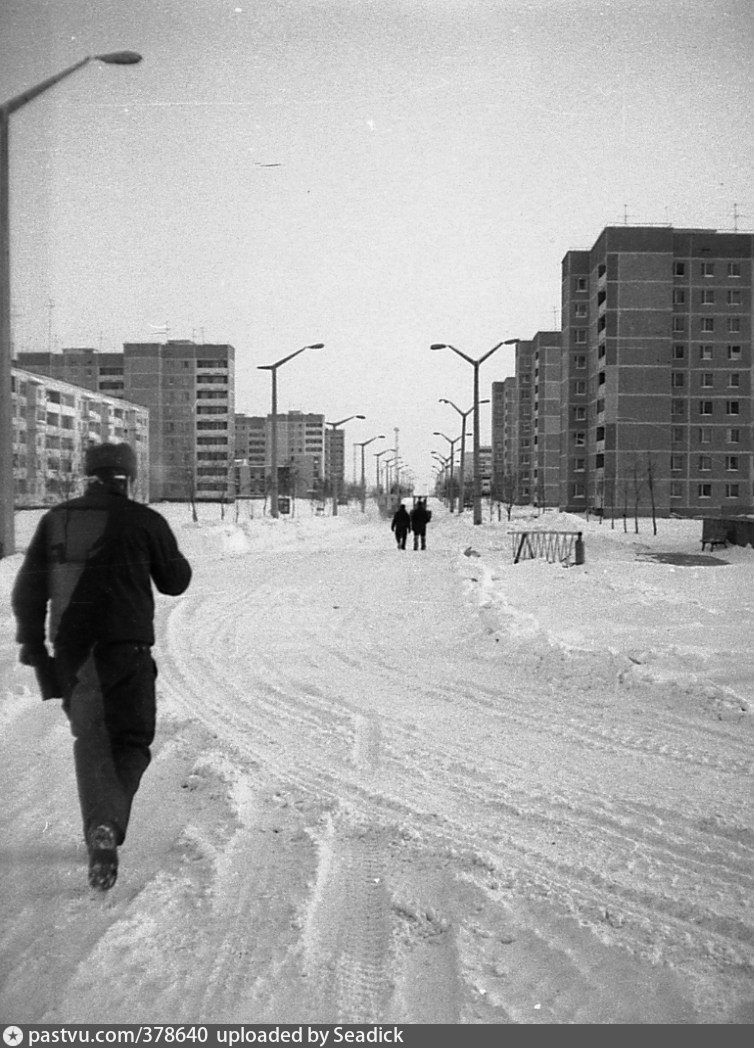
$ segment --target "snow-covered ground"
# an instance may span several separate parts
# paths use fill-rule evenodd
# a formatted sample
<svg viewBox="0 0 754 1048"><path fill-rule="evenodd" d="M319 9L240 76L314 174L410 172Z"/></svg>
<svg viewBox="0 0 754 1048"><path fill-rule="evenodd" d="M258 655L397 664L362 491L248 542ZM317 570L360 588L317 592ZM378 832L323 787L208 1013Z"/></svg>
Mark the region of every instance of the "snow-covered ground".
<svg viewBox="0 0 754 1048"><path fill-rule="evenodd" d="M219 506L203 507L198 525L185 506L162 506L196 572L186 595L157 601L160 722L153 761L137 798L117 886L106 896L89 893L67 726L58 701L40 702L30 670L17 664L8 597L22 555L0 560L3 891L0 895L0 1018L4 1023L43 1022L751 1023L754 1018L754 821L752 807L752 681L754 677L754 548L717 549L709 564L684 566L655 559L653 553L700 554L701 521L641 522L639 533L562 514L516 514L511 528L582 530L586 563L567 567L536 560L514 564L508 523L453 518L435 502L426 552L400 551L374 508L350 507L323 519L299 503L294 518L220 517ZM22 550L40 513L19 515L19 546Z"/></svg>

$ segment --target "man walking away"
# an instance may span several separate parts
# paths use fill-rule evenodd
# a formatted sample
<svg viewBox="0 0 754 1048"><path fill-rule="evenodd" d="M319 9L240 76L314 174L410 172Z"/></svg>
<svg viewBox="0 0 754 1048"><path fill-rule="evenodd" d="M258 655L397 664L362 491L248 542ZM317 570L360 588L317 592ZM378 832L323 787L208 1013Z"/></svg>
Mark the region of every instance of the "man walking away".
<svg viewBox="0 0 754 1048"><path fill-rule="evenodd" d="M426 505L426 500L422 499L418 499L410 514L410 524L414 537L414 542L413 546L414 550L419 549L419 543L421 543L421 549L426 550L426 528L431 519L431 511L427 510Z"/></svg>
<svg viewBox="0 0 754 1048"><path fill-rule="evenodd" d="M87 489L83 496L56 505L41 518L11 592L21 661L49 679L51 664L60 686L47 688L61 697L74 739L74 761L84 834L89 856L89 885L100 890L112 888L117 878L118 848L125 840L132 802L151 757L156 717L155 680L157 669L150 653L155 640L153 583L161 594L180 595L188 588L192 571L164 517L129 497L129 484L136 477L136 458L129 444L92 445L86 452ZM55 655L52 664L46 644L45 627Z"/></svg>
<svg viewBox="0 0 754 1048"><path fill-rule="evenodd" d="M408 532L410 529L410 518L405 506L401 503L395 513L392 520L391 529L394 532L398 549L406 550L406 541Z"/></svg>

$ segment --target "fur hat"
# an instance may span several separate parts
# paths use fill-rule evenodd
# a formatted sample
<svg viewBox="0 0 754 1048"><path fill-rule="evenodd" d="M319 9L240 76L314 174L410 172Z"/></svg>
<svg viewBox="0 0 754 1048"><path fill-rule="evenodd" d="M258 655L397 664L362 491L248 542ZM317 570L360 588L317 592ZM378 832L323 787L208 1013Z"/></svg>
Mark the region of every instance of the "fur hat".
<svg viewBox="0 0 754 1048"><path fill-rule="evenodd" d="M114 444L110 443L90 445L86 450L85 461L86 476L96 475L102 471L106 471L112 475L124 475L134 480L137 473L137 466L135 453L129 445L125 443Z"/></svg>

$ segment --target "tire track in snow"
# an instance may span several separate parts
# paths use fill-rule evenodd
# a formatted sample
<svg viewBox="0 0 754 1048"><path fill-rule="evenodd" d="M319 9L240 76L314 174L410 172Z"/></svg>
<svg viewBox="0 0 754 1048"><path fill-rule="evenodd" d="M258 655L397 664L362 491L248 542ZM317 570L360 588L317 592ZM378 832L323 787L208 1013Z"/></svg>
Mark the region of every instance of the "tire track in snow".
<svg viewBox="0 0 754 1048"><path fill-rule="evenodd" d="M566 662L562 696L531 662L490 657L482 635L461 615L461 640L437 673L431 663L453 638L435 635L431 603L422 619L432 641L413 639L405 615L392 624L377 621L369 604L368 567L361 578L367 590L359 602L343 587L325 600L296 591L307 579L305 560L297 563L275 567L284 577L254 594L234 592L232 609L221 592L212 604L198 595L194 612L202 630L211 623L202 661L192 649L191 605L184 602L168 620L169 647L189 670L180 685L190 694L178 700L242 757L252 757L288 789L326 798L344 840L324 836L316 899L308 919L308 957L331 957L335 948L354 951L345 930L326 929L323 915L332 911L338 894L351 893L358 916L374 902L380 920L385 920L385 900L365 894L368 877L380 864L368 859L342 812L347 810L379 837L402 825L418 829L427 847L449 854L481 884L506 883L521 896L548 896L576 909L594 929L651 952L654 920L660 915L667 950L681 949L691 930L706 937L698 949L724 950L750 942L750 924L728 902L732 885L754 887L745 872L751 849L732 826L722 828L733 842L724 861L715 850L715 824L701 825L706 812L669 797L666 813L656 806L643 810L634 776L648 774L642 762L672 761L690 784L697 772L733 782L750 764L743 743L732 748L725 731L694 732L710 749L689 746L683 737L684 718L641 712L652 730L636 731L637 699L608 693L585 702L578 693L579 670ZM354 1013L366 1014L372 1000L387 995L383 968L357 955L354 970L369 973L348 984L344 973L331 974L329 988ZM594 767L594 755L601 756L600 781L568 777L560 791L554 787L563 768ZM265 616L269 600L277 601L273 617L287 634L278 638ZM612 762L620 779L605 793L604 767ZM392 573L382 583L393 589L398 606L404 594ZM190 681L193 660L201 689ZM565 716L564 697L573 702Z"/></svg>
<svg viewBox="0 0 754 1048"><path fill-rule="evenodd" d="M340 811L335 818L328 816L317 840L319 859L316 879L303 931L304 966L309 982L318 987L318 998L335 1002L335 1014L325 1020L362 1024L384 1021L389 1010L393 989L390 973L391 938L391 902L385 882L382 858L385 831L376 826L360 826Z"/></svg>

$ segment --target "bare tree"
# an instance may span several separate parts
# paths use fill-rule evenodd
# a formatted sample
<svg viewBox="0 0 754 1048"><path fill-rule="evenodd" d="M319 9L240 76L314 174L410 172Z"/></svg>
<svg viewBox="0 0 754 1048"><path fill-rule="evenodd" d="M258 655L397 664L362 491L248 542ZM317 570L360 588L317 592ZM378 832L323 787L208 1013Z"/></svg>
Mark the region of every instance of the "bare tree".
<svg viewBox="0 0 754 1048"><path fill-rule="evenodd" d="M638 459L635 458L633 463L632 472L632 484L635 534L639 534L639 506L644 483L644 479L641 474Z"/></svg>
<svg viewBox="0 0 754 1048"><path fill-rule="evenodd" d="M511 520L512 509L518 500L520 489L520 473L514 472L509 470L504 473L500 481L499 488L499 499L505 508L508 522Z"/></svg>
<svg viewBox="0 0 754 1048"><path fill-rule="evenodd" d="M656 468L654 460L651 453L647 450L647 462L646 475L651 504L652 516L653 534L657 536L656 506L655 491Z"/></svg>

